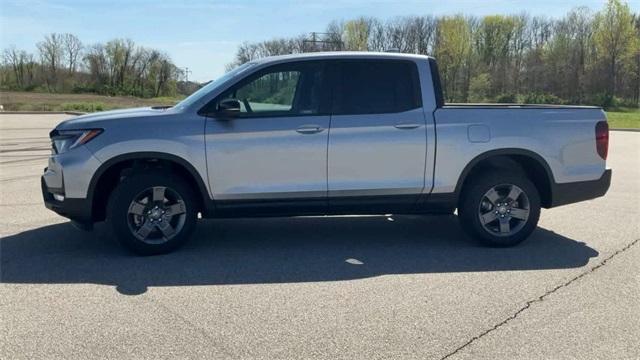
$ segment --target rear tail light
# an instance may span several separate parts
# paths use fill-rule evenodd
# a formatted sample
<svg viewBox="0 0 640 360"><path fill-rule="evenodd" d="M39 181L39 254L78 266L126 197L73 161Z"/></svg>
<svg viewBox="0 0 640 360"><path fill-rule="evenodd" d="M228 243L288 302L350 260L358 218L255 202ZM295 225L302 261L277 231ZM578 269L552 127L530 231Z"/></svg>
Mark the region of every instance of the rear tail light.
<svg viewBox="0 0 640 360"><path fill-rule="evenodd" d="M609 129L607 121L601 121L596 124L595 130L596 144L597 153L600 157L605 160L607 159L609 142Z"/></svg>

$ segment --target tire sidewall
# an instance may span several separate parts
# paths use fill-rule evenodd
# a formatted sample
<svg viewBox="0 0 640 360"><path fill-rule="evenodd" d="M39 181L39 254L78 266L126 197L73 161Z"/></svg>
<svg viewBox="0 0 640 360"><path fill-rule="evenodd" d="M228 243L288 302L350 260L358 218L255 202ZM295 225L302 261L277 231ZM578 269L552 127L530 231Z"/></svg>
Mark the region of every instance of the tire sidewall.
<svg viewBox="0 0 640 360"><path fill-rule="evenodd" d="M119 242L127 248L140 255L151 255L167 253L174 250L184 244L195 228L197 217L196 199L194 193L183 179L168 172L158 171L150 171L148 172L134 174L124 179L111 194L107 210L107 222L110 223ZM132 234L128 222L128 209L134 198L144 190L155 186L163 186L171 189L179 194L185 203L186 219L181 231L168 241L160 244L151 244L141 241Z"/></svg>
<svg viewBox="0 0 640 360"><path fill-rule="evenodd" d="M515 245L523 241L536 229L539 218L541 209L541 203L538 191L535 186L529 179L522 175L507 173L495 173L493 174L484 174L477 177L463 193L463 197L459 211L459 216L463 229L470 235L486 245L497 247L506 247ZM487 231L482 224L478 215L478 210L482 199L488 190L493 187L502 184L510 184L515 185L524 191L529 200L529 216L524 226L515 234L508 236L496 236Z"/></svg>

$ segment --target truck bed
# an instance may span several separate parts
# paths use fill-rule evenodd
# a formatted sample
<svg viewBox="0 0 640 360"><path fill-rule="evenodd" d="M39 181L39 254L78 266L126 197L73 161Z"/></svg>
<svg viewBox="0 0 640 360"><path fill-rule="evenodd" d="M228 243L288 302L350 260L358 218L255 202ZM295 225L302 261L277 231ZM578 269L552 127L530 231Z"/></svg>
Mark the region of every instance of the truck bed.
<svg viewBox="0 0 640 360"><path fill-rule="evenodd" d="M470 108L479 109L522 109L520 108L529 109L601 109L601 107L594 106L572 105L563 105L541 104L526 104L504 103L447 103L441 108L450 109L466 109Z"/></svg>
<svg viewBox="0 0 640 360"><path fill-rule="evenodd" d="M542 156L553 173L553 180L557 183L566 183L595 180L602 176L606 164L596 151L595 133L596 123L607 120L602 108L590 106L537 105L505 104L447 104L434 111L434 123L437 136L436 169L434 185L434 192L449 192L464 169L476 156L497 149L516 149L530 152Z"/></svg>

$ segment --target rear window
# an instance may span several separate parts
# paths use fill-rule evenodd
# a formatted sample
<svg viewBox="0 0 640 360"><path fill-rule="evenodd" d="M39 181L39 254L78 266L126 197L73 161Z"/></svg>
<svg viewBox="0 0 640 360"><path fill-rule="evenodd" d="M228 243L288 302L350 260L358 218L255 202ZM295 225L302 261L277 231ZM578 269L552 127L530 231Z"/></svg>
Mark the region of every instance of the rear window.
<svg viewBox="0 0 640 360"><path fill-rule="evenodd" d="M333 98L334 109L332 113L345 115L356 114L394 113L415 109L422 107L417 69L415 63L408 61L386 60L357 60L340 62L336 89Z"/></svg>

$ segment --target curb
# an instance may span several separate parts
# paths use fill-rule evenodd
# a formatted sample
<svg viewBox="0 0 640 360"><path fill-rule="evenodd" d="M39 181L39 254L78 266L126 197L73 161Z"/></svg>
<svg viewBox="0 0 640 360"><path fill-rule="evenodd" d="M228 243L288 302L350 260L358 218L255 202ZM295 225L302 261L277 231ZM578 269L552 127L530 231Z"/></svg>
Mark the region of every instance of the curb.
<svg viewBox="0 0 640 360"><path fill-rule="evenodd" d="M640 132L640 128L612 128L611 131L618 131L635 132Z"/></svg>
<svg viewBox="0 0 640 360"><path fill-rule="evenodd" d="M23 115L32 114L44 114L42 115L51 114L57 114L78 115L82 115L86 114L85 112L71 111L0 111L0 114L25 114Z"/></svg>

